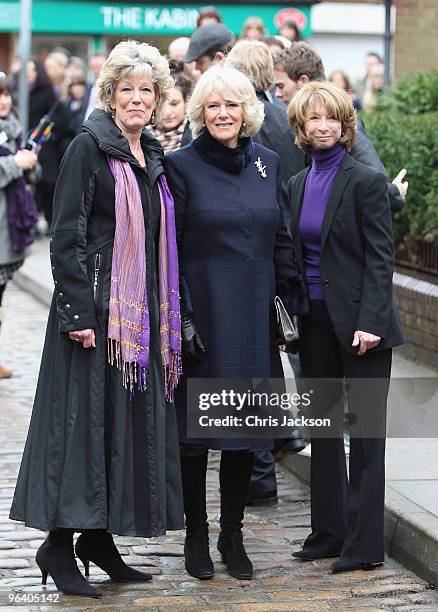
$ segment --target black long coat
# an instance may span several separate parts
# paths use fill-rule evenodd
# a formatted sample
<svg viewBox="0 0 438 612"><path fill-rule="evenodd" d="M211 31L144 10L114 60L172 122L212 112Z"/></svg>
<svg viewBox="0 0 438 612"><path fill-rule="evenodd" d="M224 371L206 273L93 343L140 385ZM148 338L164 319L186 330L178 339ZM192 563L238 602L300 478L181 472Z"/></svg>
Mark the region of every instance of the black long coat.
<svg viewBox="0 0 438 612"><path fill-rule="evenodd" d="M295 266L292 242L284 223L281 202L281 174L279 158L275 153L258 144L249 142L241 169L223 169L233 152L215 141L206 133L191 144L166 156L166 172L174 198L181 273L186 283L182 306L183 313L190 314L207 350L198 366L185 368L183 382L178 387L175 401L182 442L197 443L192 439L185 439L184 424L180 418L186 411L185 377L201 378L252 378L283 377L273 318L273 300L276 293L282 296L291 314L303 308L300 280ZM196 440L213 449L271 448L272 440L231 439ZM266 177L262 176L256 165L259 159L265 167Z"/></svg>
<svg viewBox="0 0 438 612"><path fill-rule="evenodd" d="M55 286L32 417L10 515L12 519L23 521L29 526L45 530L57 528L102 529L121 535L157 536L169 529L183 528L182 497L176 421L173 404L166 403L159 340L159 307L157 283L157 242L160 213L157 178L163 171L161 146L145 130L141 142L147 164L147 173L132 155L127 142L109 115L103 111L95 111L85 125L85 132L75 139L65 155L55 195L55 212L51 245L51 256ZM147 281L151 334L147 392L134 392L133 400L122 384L120 371L108 364L106 342L113 240L115 231L114 180L108 166L107 153L131 164L139 184L145 220ZM67 331L86 329L96 329L96 349L87 349L69 339Z"/></svg>

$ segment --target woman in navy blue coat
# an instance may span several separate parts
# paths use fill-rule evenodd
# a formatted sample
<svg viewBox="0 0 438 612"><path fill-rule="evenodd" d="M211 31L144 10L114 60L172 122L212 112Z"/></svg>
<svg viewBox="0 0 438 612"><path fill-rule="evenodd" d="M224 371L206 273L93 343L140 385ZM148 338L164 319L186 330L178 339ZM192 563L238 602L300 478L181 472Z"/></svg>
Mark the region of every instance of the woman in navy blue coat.
<svg viewBox="0 0 438 612"><path fill-rule="evenodd" d="M174 199L181 274L183 352L185 377L177 390L175 401L179 421L186 527L185 558L187 572L201 579L212 578L214 570L208 549L208 528L205 497L205 481L209 448L222 450L220 470L221 512L218 548L230 574L240 579L251 579L252 566L244 550L241 531L246 492L251 472L254 449L272 448L272 440L240 438L199 439L187 438L187 378L253 378L282 377L283 373L275 335L273 300L276 294L280 295L290 313L300 314L306 303L295 264L292 243L284 225L280 193L281 179L279 158L276 154L251 140L263 121L263 106L257 100L251 83L242 73L230 67L214 67L204 74L196 86L189 104L189 116L195 139L191 144L169 155L166 160L166 171Z"/></svg>

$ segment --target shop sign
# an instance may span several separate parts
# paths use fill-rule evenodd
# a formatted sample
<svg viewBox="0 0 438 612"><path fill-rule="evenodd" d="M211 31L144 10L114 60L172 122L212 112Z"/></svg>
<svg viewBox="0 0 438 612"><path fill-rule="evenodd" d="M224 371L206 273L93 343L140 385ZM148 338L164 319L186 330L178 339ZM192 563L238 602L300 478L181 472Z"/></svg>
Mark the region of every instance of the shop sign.
<svg viewBox="0 0 438 612"><path fill-rule="evenodd" d="M156 5L152 3L132 4L127 3L67 1L33 0L32 27L34 33L97 34L185 35L191 34L195 28L199 10L203 4L177 5L179 4ZM270 34L277 34L278 27L288 18L293 18L306 36L310 34L310 7L290 8L284 9L271 3L250 5L236 2L235 6L215 4L222 16L225 24L236 34L240 33L246 18L256 14L263 19ZM0 1L0 31L18 31L20 16L20 2L4 2Z"/></svg>

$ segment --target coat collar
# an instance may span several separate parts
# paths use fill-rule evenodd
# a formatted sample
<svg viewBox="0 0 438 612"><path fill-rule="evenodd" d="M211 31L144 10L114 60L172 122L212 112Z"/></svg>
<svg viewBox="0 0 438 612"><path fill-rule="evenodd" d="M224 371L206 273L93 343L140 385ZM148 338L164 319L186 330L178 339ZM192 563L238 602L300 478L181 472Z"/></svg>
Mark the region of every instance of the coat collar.
<svg viewBox="0 0 438 612"><path fill-rule="evenodd" d="M344 191L351 176L351 172L354 167L354 159L347 153L343 159L335 176L323 220L321 230L321 254L325 245L331 225L333 221ZM297 175L295 180L293 198L294 204L292 212L292 233L296 240L298 265L303 269L303 258L301 242L298 238L299 234L299 222L307 178L310 171L310 166Z"/></svg>
<svg viewBox="0 0 438 612"><path fill-rule="evenodd" d="M251 161L253 153L253 144L251 138L241 138L236 148L232 149L223 145L211 136L209 132L205 129L200 136L193 141L192 145L200 156L207 162L220 168L230 173L239 174Z"/></svg>
<svg viewBox="0 0 438 612"><path fill-rule="evenodd" d="M87 120L83 124L84 131L92 135L101 150L108 154L139 168L142 168L135 156L131 153L128 142L108 112L99 109L95 109ZM140 139L141 145L147 160L147 172L152 184L158 176L164 172L163 162L164 160L164 154L161 145L150 133L147 129L144 129Z"/></svg>

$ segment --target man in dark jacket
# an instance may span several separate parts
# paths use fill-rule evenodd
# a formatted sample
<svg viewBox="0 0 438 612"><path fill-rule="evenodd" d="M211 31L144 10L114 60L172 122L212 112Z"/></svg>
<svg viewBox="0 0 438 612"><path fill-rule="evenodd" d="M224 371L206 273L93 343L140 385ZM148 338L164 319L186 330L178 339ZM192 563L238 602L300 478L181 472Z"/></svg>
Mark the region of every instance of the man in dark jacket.
<svg viewBox="0 0 438 612"><path fill-rule="evenodd" d="M276 65L281 64L289 79L293 82L295 93L310 81L322 81L326 80L322 59L310 45L304 42L298 42L276 55ZM367 134L362 120L358 116L356 138L350 153L356 160L388 177L387 189L392 212L398 212L403 206L408 186L407 182L403 182L406 171L402 170L391 183L387 173L372 143Z"/></svg>

